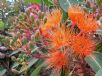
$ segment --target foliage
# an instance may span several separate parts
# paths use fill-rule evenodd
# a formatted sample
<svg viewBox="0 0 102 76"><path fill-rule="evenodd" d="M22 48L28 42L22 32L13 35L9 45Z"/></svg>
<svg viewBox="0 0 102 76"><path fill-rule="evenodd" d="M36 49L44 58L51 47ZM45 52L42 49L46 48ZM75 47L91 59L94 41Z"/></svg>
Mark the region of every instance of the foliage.
<svg viewBox="0 0 102 76"><path fill-rule="evenodd" d="M101 7L102 5L102 1L100 0L16 0L12 3L9 3L11 2L5 0L1 0L0 3L0 76L23 76L21 75L28 76L101 76L102 68L102 37L102 23L101 19L102 13Z"/></svg>
<svg viewBox="0 0 102 76"><path fill-rule="evenodd" d="M0 20L0 30L3 30L4 28L4 24L2 20Z"/></svg>

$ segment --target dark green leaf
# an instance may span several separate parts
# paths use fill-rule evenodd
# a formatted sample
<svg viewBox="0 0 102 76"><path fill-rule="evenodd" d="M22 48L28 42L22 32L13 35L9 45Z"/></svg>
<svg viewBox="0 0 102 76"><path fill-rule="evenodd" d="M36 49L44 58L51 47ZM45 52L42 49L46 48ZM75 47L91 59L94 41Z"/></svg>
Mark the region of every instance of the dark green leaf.
<svg viewBox="0 0 102 76"><path fill-rule="evenodd" d="M96 49L97 51L102 53L102 42L101 42L97 45Z"/></svg>
<svg viewBox="0 0 102 76"><path fill-rule="evenodd" d="M4 76L5 72L6 74L6 69L5 69L2 67L0 67L0 76Z"/></svg>
<svg viewBox="0 0 102 76"><path fill-rule="evenodd" d="M42 64L40 65L35 69L34 70L31 74L30 76L39 76L39 73L42 67Z"/></svg>
<svg viewBox="0 0 102 76"><path fill-rule="evenodd" d="M45 1L41 0L41 11L44 12L44 2Z"/></svg>
<svg viewBox="0 0 102 76"><path fill-rule="evenodd" d="M63 12L63 16L62 20L65 21L66 21L68 17L68 12L67 14L64 10Z"/></svg>
<svg viewBox="0 0 102 76"><path fill-rule="evenodd" d="M68 76L68 71L66 70L67 71L63 70L62 71L60 76Z"/></svg>

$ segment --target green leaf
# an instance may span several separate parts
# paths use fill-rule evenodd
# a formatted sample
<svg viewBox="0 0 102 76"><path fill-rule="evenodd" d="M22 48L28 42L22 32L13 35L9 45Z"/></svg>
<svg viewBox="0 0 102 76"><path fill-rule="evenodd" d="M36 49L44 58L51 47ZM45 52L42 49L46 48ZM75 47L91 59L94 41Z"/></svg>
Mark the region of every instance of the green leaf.
<svg viewBox="0 0 102 76"><path fill-rule="evenodd" d="M19 48L19 49L14 51L9 55L11 56L18 53L19 52L21 52L19 51L23 49Z"/></svg>
<svg viewBox="0 0 102 76"><path fill-rule="evenodd" d="M101 42L97 45L96 49L97 51L102 53L102 42Z"/></svg>
<svg viewBox="0 0 102 76"><path fill-rule="evenodd" d="M41 0L41 11L44 12L44 2L45 1Z"/></svg>
<svg viewBox="0 0 102 76"><path fill-rule="evenodd" d="M48 5L46 6L51 6L52 4L50 0L42 0L44 1L44 4Z"/></svg>
<svg viewBox="0 0 102 76"><path fill-rule="evenodd" d="M102 6L102 0L95 0L97 1L97 5Z"/></svg>
<svg viewBox="0 0 102 76"><path fill-rule="evenodd" d="M62 20L65 21L68 19L68 12L67 14L64 10L63 12L63 16Z"/></svg>
<svg viewBox="0 0 102 76"><path fill-rule="evenodd" d="M25 37L22 41L22 43L24 46L27 42L27 39Z"/></svg>
<svg viewBox="0 0 102 76"><path fill-rule="evenodd" d="M33 53L37 51L39 47L35 46L34 45L34 50L33 48L31 52Z"/></svg>
<svg viewBox="0 0 102 76"><path fill-rule="evenodd" d="M38 59L34 59L36 58L32 59L29 63L27 67L21 69L20 72L21 73L28 69L34 64L38 61Z"/></svg>
<svg viewBox="0 0 102 76"><path fill-rule="evenodd" d="M19 66L19 63L15 62L12 66L12 68L15 68Z"/></svg>
<svg viewBox="0 0 102 76"><path fill-rule="evenodd" d="M0 30L3 30L4 28L4 23L1 19L0 21Z"/></svg>
<svg viewBox="0 0 102 76"><path fill-rule="evenodd" d="M39 3L40 5L41 1L42 0L25 0L25 2L26 4L31 3ZM44 4L48 5L52 5L52 3L48 0L43 0L44 2Z"/></svg>
<svg viewBox="0 0 102 76"><path fill-rule="evenodd" d="M102 76L102 69L100 69L96 74L95 76Z"/></svg>
<svg viewBox="0 0 102 76"><path fill-rule="evenodd" d="M68 71L66 69L66 71L62 69L61 75L59 76L68 76Z"/></svg>
<svg viewBox="0 0 102 76"><path fill-rule="evenodd" d="M73 5L78 4L84 1L82 0L59 0L59 3L62 9L66 12L68 12L68 7Z"/></svg>
<svg viewBox="0 0 102 76"><path fill-rule="evenodd" d="M31 60L28 66L29 69L34 63L35 63L39 60L38 59L35 59Z"/></svg>
<svg viewBox="0 0 102 76"><path fill-rule="evenodd" d="M98 72L100 68L101 70L102 68L102 54L100 53L94 53L90 55L85 58L85 60L91 67L95 72Z"/></svg>
<svg viewBox="0 0 102 76"><path fill-rule="evenodd" d="M5 74L7 70L2 67L0 67L0 76L4 76L4 74Z"/></svg>
<svg viewBox="0 0 102 76"><path fill-rule="evenodd" d="M40 0L25 0L25 3L40 3L42 1Z"/></svg>
<svg viewBox="0 0 102 76"><path fill-rule="evenodd" d="M30 76L39 76L39 73L42 67L42 64L40 65L35 69L34 70L31 74Z"/></svg>

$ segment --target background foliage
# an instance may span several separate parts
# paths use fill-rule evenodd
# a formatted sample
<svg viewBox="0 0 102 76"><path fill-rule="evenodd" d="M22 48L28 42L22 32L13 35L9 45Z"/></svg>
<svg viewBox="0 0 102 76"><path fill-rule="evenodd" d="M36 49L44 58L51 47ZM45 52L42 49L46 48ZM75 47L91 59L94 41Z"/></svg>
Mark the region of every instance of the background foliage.
<svg viewBox="0 0 102 76"><path fill-rule="evenodd" d="M30 26L30 23L35 26L33 28L41 23L41 19L42 20L46 22L46 18L44 16L44 10L45 6L48 8L45 8L49 11L54 8L61 8L63 13L63 17L62 22L64 22L67 24L71 25L71 22L68 18L67 11L68 13L68 7L72 5L73 4L78 4L82 6L86 11L90 11L93 12L97 10L97 18L100 23L100 29L98 30L97 31L96 35L95 35L99 41L96 51L98 51L86 57L85 60L86 64L87 64L92 68L96 75L97 76L101 76L102 68L102 30L102 24L101 20L102 12L101 8L102 6L102 0L96 0L96 4L95 6L91 6L90 3L91 0L90 1L86 0L58 0L57 3L52 0L16 0L12 3L8 1L4 0L0 0L0 76L53 76L53 73L51 73L51 70L46 70L43 59L39 59L34 56L38 55L37 56L39 55L39 51L44 52L46 52L46 49L41 50L37 47L41 46L34 44L33 46L31 42L35 42L35 41L39 42L39 40L33 39L28 40L27 38L23 38L22 43L20 40L20 34L24 34L24 28L30 28L30 31L28 32L32 32L32 29L29 27L27 26ZM39 19L34 22L32 22L33 19L34 21L34 17L30 17L30 15L28 11L27 13L25 9L30 5L28 4L34 4L40 4L41 6L41 11L37 13ZM20 47L23 45L28 45L28 47L30 47L31 52L27 51L22 51L20 50L25 50ZM71 76L71 71L70 73L61 71L63 72L59 75L62 76ZM22 30L20 31L16 31L16 30L18 27L18 26L15 25L20 25L21 27L19 27ZM29 19L28 23L25 19L25 18ZM16 32L16 36L15 37L14 32ZM33 32L34 35L32 35L33 37L35 34L35 32ZM15 29L11 29L14 28L15 26ZM32 21L30 22L29 24L29 21ZM29 50L29 49L30 48L26 49ZM21 26L26 26L24 27Z"/></svg>

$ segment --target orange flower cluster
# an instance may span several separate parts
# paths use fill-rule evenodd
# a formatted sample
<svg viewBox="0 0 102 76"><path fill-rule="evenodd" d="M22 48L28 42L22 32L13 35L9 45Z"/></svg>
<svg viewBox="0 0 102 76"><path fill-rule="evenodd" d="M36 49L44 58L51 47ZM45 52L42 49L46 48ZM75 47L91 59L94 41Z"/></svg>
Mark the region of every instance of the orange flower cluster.
<svg viewBox="0 0 102 76"><path fill-rule="evenodd" d="M44 25L44 26L41 27L41 30L42 34L46 36L47 35L49 35L47 33L48 31L53 28L58 26L62 18L62 14L60 10L59 9L55 9L57 10L53 10L51 13L47 13L47 21ZM46 32L46 31L47 31L47 32Z"/></svg>
<svg viewBox="0 0 102 76"><path fill-rule="evenodd" d="M74 33L71 29L72 28L66 27L63 24L59 25L62 17L62 15L60 11L60 10L56 9L58 10L53 10L50 15L48 12L47 19L48 19L44 26L41 29L43 34L44 33L48 34L47 40L46 40L48 43L48 58L46 59L46 63L47 63L49 68L53 68L59 71L61 71L62 68L66 68L67 67L69 62L68 63L69 58L68 60L69 53L68 50L70 50L73 54L73 55L77 56L84 57L92 53L94 49L93 47L96 45L94 40L92 40L87 36L86 35L84 36L78 35ZM94 27L89 27L89 24L94 26L96 26L95 24L93 25L93 22L89 17L88 20L85 20L81 21L85 23L85 24L80 23L81 20L76 20L81 17L81 18L84 17L84 11L82 11L80 7L75 7L77 8L70 8L69 11L69 16L70 16L72 20L79 24L82 24L77 26L82 30L87 31L91 31L97 29ZM86 24L85 21L90 22L90 23ZM45 35L42 36L46 37ZM77 14L76 12L77 10ZM89 29L93 29L91 30Z"/></svg>
<svg viewBox="0 0 102 76"><path fill-rule="evenodd" d="M82 19L81 20L77 26L80 27L78 28L85 32L89 32L96 31L98 28L98 24L95 19L92 18L92 17L88 17L86 16Z"/></svg>
<svg viewBox="0 0 102 76"><path fill-rule="evenodd" d="M49 40L51 45L49 45L53 47L51 48L55 48L58 49L62 48L66 46L70 46L71 44L71 42L69 41L71 41L73 37L72 37L74 33L68 28L65 28L63 24L62 26L57 28L57 30L51 32L53 33L51 34ZM66 30L65 31L65 29L66 29Z"/></svg>
<svg viewBox="0 0 102 76"><path fill-rule="evenodd" d="M80 6L72 6L74 7L69 7L68 11L68 15L71 20L75 23L76 23L79 29L84 32L89 32L96 31L98 29L98 25L96 21L93 17L88 17L88 14L85 12L84 11Z"/></svg>
<svg viewBox="0 0 102 76"><path fill-rule="evenodd" d="M80 22L83 17L84 17L85 13L81 8L82 7L76 6L72 6L74 7L69 7L68 10L68 15L69 17L73 22L77 24L79 20Z"/></svg>
<svg viewBox="0 0 102 76"><path fill-rule="evenodd" d="M55 71L60 72L63 67L64 69L67 68L68 62L68 58L66 54L66 51L62 52L61 53L58 49L57 51L55 50L56 51L49 54L49 57L46 61L47 64L49 65L48 68L54 68L54 70L57 70Z"/></svg>
<svg viewBox="0 0 102 76"><path fill-rule="evenodd" d="M94 49L95 43L95 41L94 41L89 38L82 36L76 36L74 39L73 43L72 41L72 46L71 46L73 50L73 51L75 54L81 56L79 57L83 57L91 54Z"/></svg>

